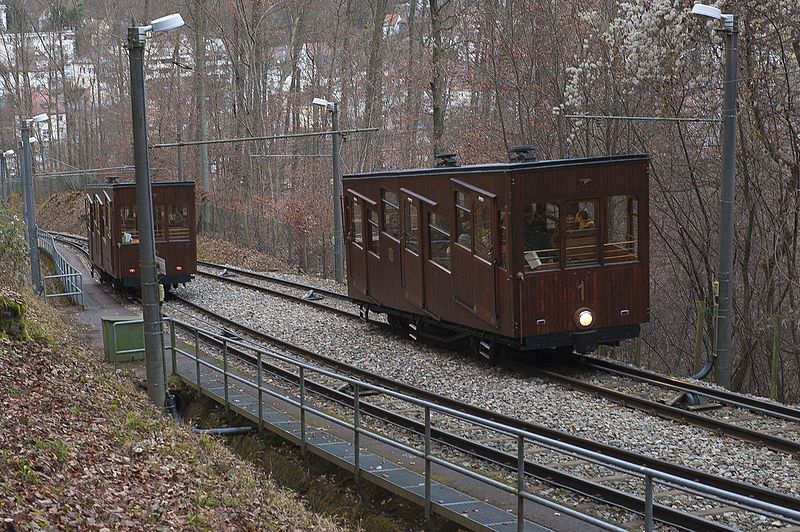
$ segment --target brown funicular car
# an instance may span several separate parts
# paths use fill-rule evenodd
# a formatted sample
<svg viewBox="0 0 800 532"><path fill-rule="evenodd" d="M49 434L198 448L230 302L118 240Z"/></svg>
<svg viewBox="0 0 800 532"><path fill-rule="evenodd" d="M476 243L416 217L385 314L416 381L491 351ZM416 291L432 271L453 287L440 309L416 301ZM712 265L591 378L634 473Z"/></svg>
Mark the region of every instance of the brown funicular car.
<svg viewBox="0 0 800 532"><path fill-rule="evenodd" d="M488 358L496 356L501 345L520 351L567 347L589 352L599 344L612 344L638 336L641 323L649 321L648 192L648 155L619 156L444 167L347 175L343 177L345 237L349 296L362 303L362 312L386 313L394 326L406 328L413 338L427 334L447 341L470 336L479 353Z"/></svg>
<svg viewBox="0 0 800 532"><path fill-rule="evenodd" d="M89 185L86 189L86 214L92 273L98 272L102 280L121 288L136 288L140 285L139 256L139 234L137 222L137 201L135 183L109 183ZM195 183L190 181L177 182L160 182L152 184L156 254L166 262L166 273L159 276L160 283L168 289L191 280L196 271L196 236Z"/></svg>

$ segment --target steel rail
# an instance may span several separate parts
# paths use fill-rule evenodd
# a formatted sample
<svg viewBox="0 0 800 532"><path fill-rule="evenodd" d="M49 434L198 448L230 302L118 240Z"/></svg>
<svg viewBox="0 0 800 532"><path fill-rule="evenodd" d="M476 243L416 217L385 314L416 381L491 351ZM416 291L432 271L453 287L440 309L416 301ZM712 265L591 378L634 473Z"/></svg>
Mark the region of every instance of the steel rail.
<svg viewBox="0 0 800 532"><path fill-rule="evenodd" d="M724 490L742 494L760 501L791 508L800 506L800 499L774 490L715 475L681 465L671 463L590 440L531 423L514 417L494 412L394 380L308 350L286 341L275 338L225 317L192 302L181 300L187 305L213 317L218 321L239 329L256 338L292 351L314 361L335 369L373 382L378 385L417 397L456 410L515 428L531 432L580 447L677 476L697 481Z"/></svg>
<svg viewBox="0 0 800 532"><path fill-rule="evenodd" d="M800 409L770 402L760 399L745 396L724 390L720 390L647 371L639 368L634 368L584 355L577 355L579 360L587 366L621 374L649 383L668 387L685 392L693 392L710 398L722 404L742 408L765 415L777 418L800 423ZM197 262L209 268L227 269L238 274L249 276L300 290L313 290L321 295L357 304L359 303L342 294L312 287L307 285L233 267L202 261ZM326 308L333 308L326 305L317 305Z"/></svg>
<svg viewBox="0 0 800 532"><path fill-rule="evenodd" d="M324 304L317 301L306 299L300 296L293 295L263 286L254 284L242 280L199 271L196 274L223 282L269 294L285 299L316 308L320 308L346 317L355 318L359 318L358 314ZM273 281L270 277L269 281Z"/></svg>
<svg viewBox="0 0 800 532"><path fill-rule="evenodd" d="M523 467L526 474L551 486L564 489L602 503L618 507L639 515L643 515L644 498L605 485L549 466L536 463L526 459ZM436 441L470 455L513 470L518 464L517 456L474 440L441 429L431 428L431 435ZM699 516L659 503L653 503L654 518L661 522L687 530L735 530L723 524L712 522ZM418 435L424 435L425 423L372 404L363 398L360 403L362 410L381 420L402 428L410 430ZM346 407L351 407L352 395L316 383L305 377L306 391L311 390ZM291 371L266 362L262 360L262 369L298 386L301 378ZM228 353L236 355L257 367L258 358L228 345ZM201 333L201 335L219 347L223 342ZM193 303L180 301L202 312L207 312ZM177 321L175 326L189 328ZM215 319L219 318L212 312L208 312Z"/></svg>
<svg viewBox="0 0 800 532"><path fill-rule="evenodd" d="M188 301L182 300L186 304L214 317L219 321L238 328L254 336L299 353L306 357L349 372L362 378L369 378L385 386L458 410L531 432L607 455L729 491L739 493L757 500L791 508L800 504L800 499L735 480L719 477L677 464L673 464L563 433L469 405L377 375L309 351L289 343L268 336ZM595 499L626 507L635 500L626 500L630 495L558 470L531 463L530 475L561 484L572 491L584 494L590 498L600 490L604 496ZM701 524L707 528L712 522L691 514L669 515L677 510L657 504L654 509L656 519L691 530ZM491 453L496 453L493 460L500 464L507 463L508 455L485 445L487 459L491 460ZM64 242L77 247L86 254L86 249L74 242ZM458 446L460 441L450 440L450 446ZM65 235L74 240L85 241L86 239ZM395 421L400 422L401 416L395 414ZM631 510L636 512L639 507L634 505ZM460 444L471 441L462 438ZM460 438L450 433L449 437ZM470 445L480 445L475 441Z"/></svg>
<svg viewBox="0 0 800 532"><path fill-rule="evenodd" d="M586 366L617 374L635 378L644 382L668 386L677 390L685 392L697 393L722 404L738 407L781 419L800 423L800 409L747 396L721 389L713 388L675 378L669 377L645 370L587 356L579 355L580 359Z"/></svg>
<svg viewBox="0 0 800 532"><path fill-rule="evenodd" d="M279 278L230 266L226 266L205 261L199 260L196 263L205 267L231 271L241 275L249 276L255 278L299 290L307 291L311 290L320 295L334 299L356 304L357 303L346 295L340 293L318 288L300 283ZM216 276L222 279L228 280L229 278Z"/></svg>
<svg viewBox="0 0 800 532"><path fill-rule="evenodd" d="M779 452L800 455L800 442L779 437L742 427L720 420L690 411L629 394L546 370L532 370L544 379L557 382L567 387L605 398L624 405L650 412L658 416L689 423L709 430L720 431L726 435L770 448Z"/></svg>
<svg viewBox="0 0 800 532"><path fill-rule="evenodd" d="M766 447L784 453L800 455L800 442L753 430L697 413L614 390L548 371L522 366L543 378L558 382L573 389L598 396L665 418L688 423L704 429L724 433L734 438ZM210 277L275 295L317 308L322 308L350 318L359 318L357 314L323 304L317 301L312 301L296 296L238 280L205 273L197 272ZM270 282L278 281L282 284L301 290L308 290L308 286L289 281L277 280L273 277L237 269L231 269L239 273ZM674 387L671 383L651 381L656 385ZM580 358L581 362L591 366L588 358ZM212 265L216 268L226 268L220 265ZM639 380L644 380L636 376L631 376ZM614 368L605 371L615 372Z"/></svg>
<svg viewBox="0 0 800 532"><path fill-rule="evenodd" d="M653 401L543 370L533 370L545 378L560 382L564 385L584 392L602 396L619 403L662 417L688 423L708 430L720 432L741 440L764 446L779 452L800 455L800 442L795 441L756 431L700 414ZM715 390L698 385L694 385L656 374L580 355L577 359L588 366L614 373L620 374L655 385L665 386L683 391L694 392L716 398ZM720 398L720 402L788 420L796 420L787 414L795 409L733 394L725 391ZM198 274L247 288L268 293L317 308L325 309L349 318L360 318L356 314L314 301L243 281L202 272ZM198 260L201 265L211 268L224 269L298 290L313 290L336 299L352 302L347 296L324 290L318 290L307 285L245 270ZM765 409L763 405L779 408L779 413L775 415ZM744 401L734 401L731 397L740 398ZM70 236L76 241L83 238Z"/></svg>

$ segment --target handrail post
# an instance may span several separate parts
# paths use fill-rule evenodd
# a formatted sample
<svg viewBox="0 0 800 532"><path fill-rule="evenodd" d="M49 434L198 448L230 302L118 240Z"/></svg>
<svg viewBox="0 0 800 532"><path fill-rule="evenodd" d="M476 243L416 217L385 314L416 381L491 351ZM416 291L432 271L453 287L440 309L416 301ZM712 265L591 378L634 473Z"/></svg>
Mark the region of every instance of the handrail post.
<svg viewBox="0 0 800 532"><path fill-rule="evenodd" d="M168 393L167 363L166 360L166 348L164 342L164 331L162 326L161 335L162 336L161 343L161 356L162 374L164 378L164 387L165 393Z"/></svg>
<svg viewBox="0 0 800 532"><path fill-rule="evenodd" d="M300 406L300 419L301 441L301 455L305 460L307 456L306 427L305 396L305 368L301 366L299 369L299 382L300 388L299 392Z"/></svg>
<svg viewBox="0 0 800 532"><path fill-rule="evenodd" d="M523 532L524 528L524 499L523 494L525 491L525 467L524 444L524 437L520 433L517 437L518 454L517 458L518 472L518 483L517 506L517 528L518 532Z"/></svg>
<svg viewBox="0 0 800 532"><path fill-rule="evenodd" d="M432 513L431 492L431 463L430 459L431 455L431 419L430 406L424 406L425 430L425 487L425 518L427 522L430 522Z"/></svg>
<svg viewBox="0 0 800 532"><path fill-rule="evenodd" d="M224 401L225 407L226 419L230 419L229 391L228 390L228 344L227 339L223 339L223 373L224 395Z"/></svg>
<svg viewBox="0 0 800 532"><path fill-rule="evenodd" d="M201 378L200 363L200 348L199 333L199 329L195 328L195 356L196 374L198 397L202 394Z"/></svg>
<svg viewBox="0 0 800 532"><path fill-rule="evenodd" d="M170 323L170 338L171 346L172 374L177 376L177 360L176 341L175 322L171 318Z"/></svg>
<svg viewBox="0 0 800 532"><path fill-rule="evenodd" d="M257 353L257 386L258 408L258 415L259 421L258 423L259 433L263 435L264 422L263 415L263 393L262 389L263 378L262 355L260 349Z"/></svg>
<svg viewBox="0 0 800 532"><path fill-rule="evenodd" d="M355 483L358 488L360 485L360 436L359 432L360 428L360 393L358 384L354 384L353 387L354 411L354 467Z"/></svg>
<svg viewBox="0 0 800 532"><path fill-rule="evenodd" d="M646 532L652 532L654 527L653 516L653 479L651 475L647 474L645 477L645 528Z"/></svg>

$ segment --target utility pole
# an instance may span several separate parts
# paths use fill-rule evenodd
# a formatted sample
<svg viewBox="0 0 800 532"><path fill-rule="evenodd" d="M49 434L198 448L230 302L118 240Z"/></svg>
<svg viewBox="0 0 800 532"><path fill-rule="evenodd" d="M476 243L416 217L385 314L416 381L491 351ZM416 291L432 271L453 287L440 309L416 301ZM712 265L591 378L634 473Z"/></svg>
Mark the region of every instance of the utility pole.
<svg viewBox="0 0 800 532"><path fill-rule="evenodd" d="M128 46L130 67L131 94L136 192L138 214L140 278L144 328L144 340L148 397L160 408L164 408L166 403L165 377L162 363L163 351L163 327L161 318L157 272L156 267L151 178L149 172L147 127L146 123L145 102L144 68L143 61L145 41L148 27L129 27L128 32Z"/></svg>
<svg viewBox="0 0 800 532"><path fill-rule="evenodd" d="M333 134L332 144L333 154L334 204L334 276L336 283L343 283L344 279L344 260L342 210L342 185L340 169L340 161L341 135L339 131L338 114L337 103L332 103L332 108L331 110Z"/></svg>
<svg viewBox="0 0 800 532"><path fill-rule="evenodd" d="M8 207L8 198L9 194L8 187L8 182L6 154L5 152L0 153L0 193L2 196L2 203L4 207Z"/></svg>
<svg viewBox="0 0 800 532"><path fill-rule="evenodd" d="M724 40L725 58L725 71L723 105L722 171L719 252L719 301L717 327L717 346L715 354L715 374L717 383L726 388L731 389L732 362L733 298L733 267L735 232L735 218L736 122L737 112L736 103L738 68L738 16L731 14L723 14L718 8L701 4L695 4L692 10L693 15L712 19L721 23Z"/></svg>
<svg viewBox="0 0 800 532"><path fill-rule="evenodd" d="M184 172L182 152L180 125L178 125L179 130L178 130L176 139L178 144L177 151L177 181L183 181L184 177Z"/></svg>
<svg viewBox="0 0 800 532"><path fill-rule="evenodd" d="M32 169L32 158L30 136L30 125L31 119L23 119L21 128L22 144L23 151L22 158L22 171L25 212L25 219L27 227L27 231L31 272L31 278L33 289L37 294L41 292L40 256L39 258L34 195Z"/></svg>
<svg viewBox="0 0 800 532"><path fill-rule="evenodd" d="M736 106L738 53L738 18L734 15L725 21L724 37L726 58L723 115L723 133L721 215L720 240L720 292L719 337L717 356L717 382L726 388L731 389L732 359L733 300L735 217L736 127L737 110Z"/></svg>

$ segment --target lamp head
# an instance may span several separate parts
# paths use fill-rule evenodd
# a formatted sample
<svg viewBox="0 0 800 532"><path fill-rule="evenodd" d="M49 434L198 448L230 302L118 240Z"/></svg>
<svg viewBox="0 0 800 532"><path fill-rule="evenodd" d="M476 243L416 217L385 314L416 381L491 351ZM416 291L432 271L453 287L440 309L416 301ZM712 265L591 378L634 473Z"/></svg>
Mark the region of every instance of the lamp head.
<svg viewBox="0 0 800 532"><path fill-rule="evenodd" d="M47 121L49 119L49 115L45 113L41 113L25 120L27 124L35 123L39 123Z"/></svg>
<svg viewBox="0 0 800 532"><path fill-rule="evenodd" d="M711 18L717 20L722 20L722 15L721 10L713 6L709 6L702 4L695 4L692 9L691 13L696 16Z"/></svg>
<svg viewBox="0 0 800 532"><path fill-rule="evenodd" d="M692 9L691 13L696 16L701 17L714 19L722 23L726 31L735 31L735 16L731 14L723 14L719 8L702 4L695 4Z"/></svg>
<svg viewBox="0 0 800 532"><path fill-rule="evenodd" d="M318 106L326 108L329 111L335 111L336 107L336 103L327 100L323 98L315 98L312 100L312 104Z"/></svg>
<svg viewBox="0 0 800 532"><path fill-rule="evenodd" d="M175 13L153 20L150 24L150 30L154 33L161 33L171 31L181 27L184 25L184 21L179 13Z"/></svg>

